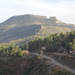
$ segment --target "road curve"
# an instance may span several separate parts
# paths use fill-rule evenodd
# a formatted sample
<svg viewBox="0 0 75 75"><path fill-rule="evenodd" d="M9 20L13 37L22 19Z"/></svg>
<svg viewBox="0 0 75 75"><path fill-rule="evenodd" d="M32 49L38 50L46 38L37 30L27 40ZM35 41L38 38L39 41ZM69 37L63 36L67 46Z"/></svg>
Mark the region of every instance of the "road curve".
<svg viewBox="0 0 75 75"><path fill-rule="evenodd" d="M65 66L57 62L57 61L50 57L43 54L40 55L41 57L42 57L50 60L50 64L51 63L55 65L57 65L64 69L73 73L75 73L75 70L72 69L67 67L68 66ZM39 55L38 53L33 53L31 54L38 55Z"/></svg>

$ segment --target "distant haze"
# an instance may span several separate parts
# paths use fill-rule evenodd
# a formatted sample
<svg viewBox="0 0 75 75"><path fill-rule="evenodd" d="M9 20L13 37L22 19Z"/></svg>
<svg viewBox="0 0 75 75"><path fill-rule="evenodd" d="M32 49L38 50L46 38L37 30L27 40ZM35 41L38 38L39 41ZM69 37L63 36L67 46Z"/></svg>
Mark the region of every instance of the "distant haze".
<svg viewBox="0 0 75 75"><path fill-rule="evenodd" d="M12 16L19 15L32 14L36 15L40 15L48 17L48 18L52 16L56 16L58 20L61 20L63 22L75 24L75 0L0 0L0 23L4 21L10 17Z"/></svg>

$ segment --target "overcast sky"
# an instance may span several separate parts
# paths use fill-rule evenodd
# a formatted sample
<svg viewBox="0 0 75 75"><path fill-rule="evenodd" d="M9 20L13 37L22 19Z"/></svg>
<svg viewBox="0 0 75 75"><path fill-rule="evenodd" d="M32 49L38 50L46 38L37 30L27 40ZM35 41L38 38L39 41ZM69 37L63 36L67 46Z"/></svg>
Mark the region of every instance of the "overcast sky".
<svg viewBox="0 0 75 75"><path fill-rule="evenodd" d="M56 16L58 20L61 20L63 22L75 24L75 0L0 0L0 23L4 21L12 16L19 15L31 14L45 16L49 18L51 16Z"/></svg>

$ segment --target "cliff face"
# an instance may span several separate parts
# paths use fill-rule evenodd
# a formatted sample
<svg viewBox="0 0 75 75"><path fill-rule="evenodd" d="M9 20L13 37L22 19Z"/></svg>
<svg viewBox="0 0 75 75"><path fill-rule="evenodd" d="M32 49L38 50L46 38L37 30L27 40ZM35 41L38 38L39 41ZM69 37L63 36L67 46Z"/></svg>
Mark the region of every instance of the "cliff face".
<svg viewBox="0 0 75 75"><path fill-rule="evenodd" d="M13 40L19 40L19 39L23 41L23 39L33 37L31 39L34 38L35 36L39 36L44 37L54 33L56 33L65 32L63 33L75 30L75 26L72 24L67 24L62 22L56 19L58 18L54 17L46 18L45 16L31 15L18 15L16 16L11 17L5 21L1 23L0 24L0 43L7 42L9 42Z"/></svg>

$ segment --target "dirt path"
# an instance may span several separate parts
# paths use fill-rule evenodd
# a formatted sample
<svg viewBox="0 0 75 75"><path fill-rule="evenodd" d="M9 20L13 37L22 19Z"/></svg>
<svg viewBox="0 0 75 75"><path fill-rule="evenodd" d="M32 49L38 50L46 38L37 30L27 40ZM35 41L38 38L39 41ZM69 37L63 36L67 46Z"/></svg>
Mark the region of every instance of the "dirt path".
<svg viewBox="0 0 75 75"><path fill-rule="evenodd" d="M42 54L39 56L41 56L52 61L49 63L51 63L55 65L57 65L64 69L73 73L75 73L75 70L72 69L67 67L68 66L65 66L59 63L52 58L43 54ZM33 53L31 54L38 55L39 55L38 53Z"/></svg>

